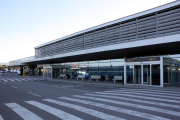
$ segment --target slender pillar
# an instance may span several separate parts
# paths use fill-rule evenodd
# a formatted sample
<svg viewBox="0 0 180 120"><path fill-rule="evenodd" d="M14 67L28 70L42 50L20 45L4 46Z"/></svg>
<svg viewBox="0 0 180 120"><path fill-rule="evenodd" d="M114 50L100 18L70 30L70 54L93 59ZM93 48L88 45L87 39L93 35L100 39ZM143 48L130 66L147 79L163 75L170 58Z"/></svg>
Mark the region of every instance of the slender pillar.
<svg viewBox="0 0 180 120"><path fill-rule="evenodd" d="M160 86L163 87L164 87L163 74L163 57L160 57L161 62L160 67Z"/></svg>

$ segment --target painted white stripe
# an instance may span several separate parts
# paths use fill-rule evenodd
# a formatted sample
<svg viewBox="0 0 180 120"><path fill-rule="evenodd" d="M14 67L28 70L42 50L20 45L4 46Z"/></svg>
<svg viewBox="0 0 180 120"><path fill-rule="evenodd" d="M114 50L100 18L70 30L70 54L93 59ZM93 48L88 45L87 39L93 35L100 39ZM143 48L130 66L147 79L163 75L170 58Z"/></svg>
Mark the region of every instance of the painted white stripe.
<svg viewBox="0 0 180 120"><path fill-rule="evenodd" d="M142 105L141 105L130 103L123 102L119 101L106 99L95 97L86 97L86 98L95 100L107 102L121 105L132 107L143 109L147 110L151 110L152 111L164 113L176 116L179 116L180 118L180 112L173 111L159 108L153 107ZM92 94L88 94L86 95L90 95ZM78 96L80 95L76 95L74 96Z"/></svg>
<svg viewBox="0 0 180 120"><path fill-rule="evenodd" d="M27 81L28 80L22 79L19 80Z"/></svg>
<svg viewBox="0 0 180 120"><path fill-rule="evenodd" d="M27 93L40 97L42 96L29 92Z"/></svg>
<svg viewBox="0 0 180 120"><path fill-rule="evenodd" d="M58 117L59 118L63 119L64 120L82 120L82 119L71 114L67 113L63 111L52 107L35 101L26 101L26 103L30 104L41 109L54 115Z"/></svg>
<svg viewBox="0 0 180 120"><path fill-rule="evenodd" d="M0 116L0 120L4 120L1 115Z"/></svg>
<svg viewBox="0 0 180 120"><path fill-rule="evenodd" d="M85 104L94 106L99 107L110 110L117 112L123 113L127 114L132 115L143 118L150 120L166 120L168 119L158 116L149 114L136 111L132 110L125 109L121 108L108 105L95 102L93 102L85 100L78 99L72 98L62 97L58 97L58 98L67 100L76 102Z"/></svg>
<svg viewBox="0 0 180 120"><path fill-rule="evenodd" d="M135 99L124 97L121 96L121 97L114 96L110 95L112 96L106 95L99 95L91 94L91 96L96 96L99 97L97 96L102 97L110 98L108 97L113 98L123 100L136 102L149 104L154 105L168 107L179 109L180 109L180 105L169 104L160 102L154 102L145 100Z"/></svg>
<svg viewBox="0 0 180 120"><path fill-rule="evenodd" d="M19 79L14 79L14 80L18 81L22 81Z"/></svg>
<svg viewBox="0 0 180 120"><path fill-rule="evenodd" d="M175 97L168 95L170 94L163 95L159 95L146 93L137 93L136 91L130 92L121 92L123 91L119 92L118 93L125 94L129 94L142 95L154 97L161 97L165 98L172 99L180 100L180 97L177 97L173 96ZM110 93L116 93L118 92L116 92L110 91L112 92L107 92Z"/></svg>
<svg viewBox="0 0 180 120"><path fill-rule="evenodd" d="M10 79L5 79L13 82L16 82L14 80Z"/></svg>
<svg viewBox="0 0 180 120"><path fill-rule="evenodd" d="M44 80L42 79L35 79L38 80Z"/></svg>
<svg viewBox="0 0 180 120"><path fill-rule="evenodd" d="M176 94L170 93L154 92L152 91L148 91L144 90L146 91L142 91L136 90L138 91L134 90L133 91L131 90L119 90L115 91L104 91L107 92L115 92L119 93L124 92L131 92L129 93L133 92L138 93L143 93L154 94L155 93L157 95L165 95L168 96L166 95L171 96L179 96L180 97L180 92ZM179 98L179 99L180 99L180 98Z"/></svg>
<svg viewBox="0 0 180 120"><path fill-rule="evenodd" d="M38 116L25 108L21 106L16 103L6 103L5 105L9 107L10 108L15 112L21 117L25 120L44 120Z"/></svg>
<svg viewBox="0 0 180 120"><path fill-rule="evenodd" d="M18 87L12 86L13 88L17 88Z"/></svg>
<svg viewBox="0 0 180 120"><path fill-rule="evenodd" d="M141 98L145 99L154 100L162 101L176 103L180 103L180 101L178 100L165 99L161 98L152 97L148 97L135 95L126 94L118 93L96 93L99 94L103 94L114 95L125 96L130 97Z"/></svg>
<svg viewBox="0 0 180 120"><path fill-rule="evenodd" d="M16 81L20 81L22 80L16 79L12 79Z"/></svg>
<svg viewBox="0 0 180 120"><path fill-rule="evenodd" d="M59 101L50 99L44 99L44 101L50 102L56 104L67 107L74 109L78 111L86 113L99 118L107 120L125 120L125 119L118 117L114 116L101 112L91 109L76 105L72 104Z"/></svg>
<svg viewBox="0 0 180 120"><path fill-rule="evenodd" d="M23 80L31 81L33 79L26 79L26 78Z"/></svg>
<svg viewBox="0 0 180 120"><path fill-rule="evenodd" d="M9 82L7 80L3 79L1 79L5 82Z"/></svg>
<svg viewBox="0 0 180 120"><path fill-rule="evenodd" d="M180 91L174 91L168 90L170 91L164 90L159 90L145 89L117 89L113 91L117 91L122 90L120 91L125 90L138 91L148 91L155 92L168 93L173 93L171 94L175 93L179 94Z"/></svg>

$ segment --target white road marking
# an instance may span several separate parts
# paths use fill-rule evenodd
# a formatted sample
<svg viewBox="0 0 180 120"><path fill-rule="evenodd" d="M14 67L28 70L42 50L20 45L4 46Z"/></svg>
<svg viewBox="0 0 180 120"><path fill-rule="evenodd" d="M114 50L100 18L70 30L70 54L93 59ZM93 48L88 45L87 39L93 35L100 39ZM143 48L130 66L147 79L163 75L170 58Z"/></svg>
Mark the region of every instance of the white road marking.
<svg viewBox="0 0 180 120"><path fill-rule="evenodd" d="M95 102L93 102L85 100L78 99L72 98L62 97L58 97L58 98L67 100L76 102L85 104L94 106L99 107L110 110L117 112L123 113L127 114L132 115L143 118L150 120L156 120L154 119L159 120L169 120L171 119L167 119L159 116L149 114L136 111L132 110L125 109L121 108L108 105Z"/></svg>
<svg viewBox="0 0 180 120"><path fill-rule="evenodd" d="M179 94L180 91L172 91L168 90L170 91L165 90L161 89L163 90L158 90L146 89L117 89L113 91L120 91L121 90L121 91L125 90L138 91L144 91L142 90L147 91L156 92L159 93L157 92L166 93L170 93L175 94L175 93Z"/></svg>
<svg viewBox="0 0 180 120"><path fill-rule="evenodd" d="M25 120L44 120L38 116L25 108L21 106L16 103L6 103L5 105L9 107L10 108L15 112L21 117Z"/></svg>
<svg viewBox="0 0 180 120"><path fill-rule="evenodd" d="M58 88L66 89L74 91L86 92L87 94L87 92L90 93L90 91L80 90L68 88L65 88L56 86L44 84L41 83L31 82L32 83L41 85L53 87ZM29 81L28 80L28 82L29 82Z"/></svg>
<svg viewBox="0 0 180 120"><path fill-rule="evenodd" d="M170 110L163 109L154 107L147 106L145 105L141 105L130 103L123 102L119 101L106 99L95 97L86 97L86 98L95 100L107 102L121 105L132 107L143 109L147 110L151 110L152 111L164 113L176 116L179 116L180 118L180 112L178 112ZM90 95L92 94L88 94L86 95ZM78 96L80 95L76 95L74 96Z"/></svg>
<svg viewBox="0 0 180 120"><path fill-rule="evenodd" d="M0 116L0 120L4 120L1 115Z"/></svg>
<svg viewBox="0 0 180 120"><path fill-rule="evenodd" d="M27 93L40 97L42 96L29 92Z"/></svg>
<svg viewBox="0 0 180 120"><path fill-rule="evenodd" d="M165 99L161 98L149 97L137 95L124 94L120 93L96 93L99 94L103 94L114 95L125 96L130 97L141 98L145 99L154 100L162 101L176 103L180 103L180 101L179 100L175 100L167 99L168 98Z"/></svg>
<svg viewBox="0 0 180 120"><path fill-rule="evenodd" d="M9 82L7 80L3 79L1 79L5 82Z"/></svg>
<svg viewBox="0 0 180 120"><path fill-rule="evenodd" d="M83 112L87 114L89 114L96 117L106 120L125 120L125 119L118 117L114 116L101 112L91 109L76 105L72 104L59 101L50 99L44 99L44 101L50 102L56 104L67 107L74 109L78 111Z"/></svg>
<svg viewBox="0 0 180 120"><path fill-rule="evenodd" d="M167 95L159 95L146 93L137 93L136 91L132 92L123 92L125 91L121 92L123 91L119 92L118 93L125 94L129 94L142 95L154 97L161 97L171 99L169 98L175 99L179 99L180 101L180 97L171 96L166 94ZM116 93L118 92L116 92L110 91L112 92L107 92L110 93Z"/></svg>
<svg viewBox="0 0 180 120"><path fill-rule="evenodd" d="M9 79L5 79L13 82L15 81L10 79Z"/></svg>
<svg viewBox="0 0 180 120"><path fill-rule="evenodd" d="M32 80L34 79L26 78L26 80Z"/></svg>
<svg viewBox="0 0 180 120"><path fill-rule="evenodd" d="M20 81L22 80L16 79L13 80Z"/></svg>
<svg viewBox="0 0 180 120"><path fill-rule="evenodd" d="M63 111L56 108L54 108L50 106L44 104L34 101L26 101L26 103L30 104L41 109L54 115L64 120L82 120L82 119L73 115Z"/></svg>
<svg viewBox="0 0 180 120"><path fill-rule="evenodd" d="M12 86L13 88L17 88L18 87Z"/></svg>
<svg viewBox="0 0 180 120"><path fill-rule="evenodd" d="M22 80L16 79L12 79L16 81L20 81Z"/></svg>
<svg viewBox="0 0 180 120"><path fill-rule="evenodd" d="M26 81L28 80L22 79L20 80Z"/></svg>
<svg viewBox="0 0 180 120"><path fill-rule="evenodd" d="M143 93L147 93L154 94L155 93L157 95L167 95L168 94L168 96L179 96L180 98L180 92L175 94L172 93L165 93L161 91L157 92L157 91L152 92L154 91L148 91L144 90L146 91L141 90L137 89L139 90L134 90L128 89L130 90L117 90L113 91L115 90L111 91L104 91L107 92L115 92L119 93L124 92L130 92Z"/></svg>
<svg viewBox="0 0 180 120"><path fill-rule="evenodd" d="M135 99L124 97L121 96L121 97L114 96L110 95L112 96L106 95L101 95L97 94L99 95L91 94L91 96L96 96L99 97L97 96L102 97L110 98L108 97L122 100L131 101L132 101L136 102L149 104L161 106L170 107L178 109L180 109L180 106L178 105L169 104L160 102L154 102L145 100Z"/></svg>

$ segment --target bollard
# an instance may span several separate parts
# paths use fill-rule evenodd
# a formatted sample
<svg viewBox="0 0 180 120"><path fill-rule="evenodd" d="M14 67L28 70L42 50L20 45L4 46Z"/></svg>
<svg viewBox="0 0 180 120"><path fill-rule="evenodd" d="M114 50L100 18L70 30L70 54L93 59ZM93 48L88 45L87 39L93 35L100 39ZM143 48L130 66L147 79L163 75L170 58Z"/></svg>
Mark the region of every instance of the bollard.
<svg viewBox="0 0 180 120"><path fill-rule="evenodd" d="M23 71L23 76L25 76L25 71Z"/></svg>

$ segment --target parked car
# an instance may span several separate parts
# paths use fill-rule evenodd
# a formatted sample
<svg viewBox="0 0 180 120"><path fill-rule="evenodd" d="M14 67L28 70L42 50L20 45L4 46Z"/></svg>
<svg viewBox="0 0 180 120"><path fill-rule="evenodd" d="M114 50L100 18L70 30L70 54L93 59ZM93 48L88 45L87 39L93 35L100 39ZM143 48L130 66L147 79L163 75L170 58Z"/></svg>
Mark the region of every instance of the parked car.
<svg viewBox="0 0 180 120"><path fill-rule="evenodd" d="M29 69L25 68L27 69L22 70L26 72L24 73L27 74L29 73Z"/></svg>
<svg viewBox="0 0 180 120"><path fill-rule="evenodd" d="M1 73L2 72L6 72L6 70L2 69Z"/></svg>
<svg viewBox="0 0 180 120"><path fill-rule="evenodd" d="M6 69L6 72L10 72L11 70L10 69Z"/></svg>
<svg viewBox="0 0 180 120"><path fill-rule="evenodd" d="M22 74L21 73L21 70L19 68L17 71L18 75Z"/></svg>
<svg viewBox="0 0 180 120"><path fill-rule="evenodd" d="M17 72L16 68L15 70L14 68L14 72Z"/></svg>

